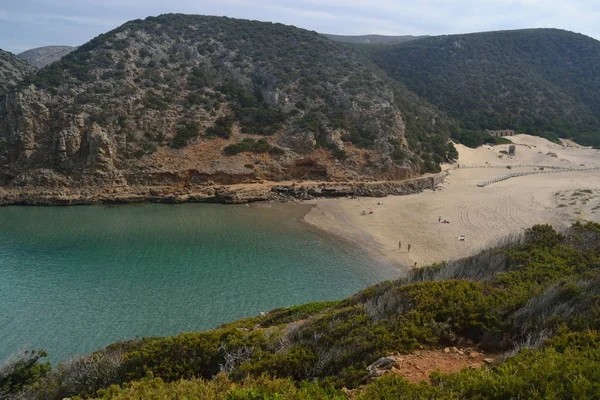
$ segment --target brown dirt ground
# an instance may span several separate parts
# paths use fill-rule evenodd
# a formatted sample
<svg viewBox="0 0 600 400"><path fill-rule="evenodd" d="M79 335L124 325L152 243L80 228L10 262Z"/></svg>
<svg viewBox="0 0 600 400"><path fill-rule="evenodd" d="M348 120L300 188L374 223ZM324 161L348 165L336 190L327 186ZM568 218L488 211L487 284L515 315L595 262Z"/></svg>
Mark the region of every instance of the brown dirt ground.
<svg viewBox="0 0 600 400"><path fill-rule="evenodd" d="M462 350L464 355L451 350L448 354L442 350L419 350L412 354L404 355L400 355L402 361L390 371L404 377L413 383L418 383L424 380L429 382L429 376L432 372L437 371L446 373L457 372L466 367L473 368L478 368L485 364L484 359L489 358L495 359L496 355L487 354L483 354L479 351Z"/></svg>

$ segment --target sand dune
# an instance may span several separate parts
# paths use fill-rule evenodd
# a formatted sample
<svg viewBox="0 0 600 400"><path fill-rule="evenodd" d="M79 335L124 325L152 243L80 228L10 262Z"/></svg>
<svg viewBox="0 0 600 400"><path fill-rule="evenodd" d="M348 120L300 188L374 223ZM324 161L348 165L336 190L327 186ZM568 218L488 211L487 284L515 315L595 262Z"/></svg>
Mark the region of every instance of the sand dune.
<svg viewBox="0 0 600 400"><path fill-rule="evenodd" d="M539 223L549 223L557 227L569 225L580 219L600 222L600 171L574 171L517 177L481 188L477 186L478 181L510 172L539 170L540 167L522 167L527 165L581 168L600 167L600 151L579 146L569 141L559 145L540 138L527 135L517 135L512 139L517 148L514 158L502 153L508 150L508 145L483 147L472 149L457 144L460 167L445 165L451 171L448 179L438 190L407 196L392 196L381 199L371 198L318 200L304 219L309 223L343 237L404 268L415 265L420 266L471 255L507 236ZM371 208L375 213L370 215L361 215L361 210ZM438 223L438 217L448 220L450 224ZM463 234L465 241L458 239ZM411 244L411 252L406 248Z"/></svg>

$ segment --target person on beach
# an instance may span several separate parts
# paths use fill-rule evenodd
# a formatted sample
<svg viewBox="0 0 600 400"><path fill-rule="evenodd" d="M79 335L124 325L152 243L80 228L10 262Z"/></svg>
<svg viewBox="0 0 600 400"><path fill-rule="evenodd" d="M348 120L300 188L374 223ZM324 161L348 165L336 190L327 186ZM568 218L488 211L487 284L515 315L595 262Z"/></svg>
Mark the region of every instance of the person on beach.
<svg viewBox="0 0 600 400"><path fill-rule="evenodd" d="M411 244L408 244L408 253L410 253L411 249Z"/></svg>
<svg viewBox="0 0 600 400"><path fill-rule="evenodd" d="M401 249L401 243L399 240L399 249Z"/></svg>
<svg viewBox="0 0 600 400"><path fill-rule="evenodd" d="M441 221L441 216L439 216L438 221L439 224Z"/></svg>

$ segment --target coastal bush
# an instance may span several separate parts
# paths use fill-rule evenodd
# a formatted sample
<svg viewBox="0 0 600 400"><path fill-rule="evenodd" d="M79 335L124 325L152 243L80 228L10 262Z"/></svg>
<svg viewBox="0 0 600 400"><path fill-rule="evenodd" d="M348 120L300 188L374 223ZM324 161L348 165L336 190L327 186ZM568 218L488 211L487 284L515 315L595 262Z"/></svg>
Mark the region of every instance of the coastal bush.
<svg viewBox="0 0 600 400"><path fill-rule="evenodd" d="M279 399L294 400L317 399L344 400L348 397L338 390L324 387L317 383L304 382L297 384L288 379L272 379L268 377L262 377L244 380L243 382L234 382L224 374L219 374L212 380L193 379L176 381L167 383L159 378L149 379L127 383L124 387L114 386L108 389L100 391L98 399L128 400L133 399L155 400L202 399L255 400L262 399Z"/></svg>
<svg viewBox="0 0 600 400"><path fill-rule="evenodd" d="M452 374L435 373L431 374L431 384L412 384L402 377L389 375L365 387L357 398L366 400L411 398L418 399L508 399L525 398L529 399L562 398L597 398L600 388L600 347L597 330L558 336L542 349L536 350L524 350L500 364L491 368L467 369Z"/></svg>
<svg viewBox="0 0 600 400"><path fill-rule="evenodd" d="M223 150L225 154L230 156L238 154L243 152L264 153L269 152L272 148L272 147L265 138L257 140L249 138L245 138L240 142L230 145L226 146Z"/></svg>
<svg viewBox="0 0 600 400"><path fill-rule="evenodd" d="M29 386L38 382L46 376L51 369L50 364L39 362L48 355L44 350L32 351L26 350L3 363L0 367L0 398L20 391Z"/></svg>
<svg viewBox="0 0 600 400"><path fill-rule="evenodd" d="M181 148L186 146L190 140L199 136L200 124L197 122L184 122L176 127L175 134L169 145L174 148Z"/></svg>
<svg viewBox="0 0 600 400"><path fill-rule="evenodd" d="M206 136L213 137L229 138L232 134L232 130L233 120L228 117L221 117L216 119L214 125L206 129L205 134Z"/></svg>
<svg viewBox="0 0 600 400"><path fill-rule="evenodd" d="M496 365L477 369L464 369L457 373L431 373L431 382L410 383L403 377L391 374L378 379L355 390L352 397L360 400L427 399L448 399L467 398L472 399L541 398L595 398L600 388L600 335L598 331L572 332L565 329L539 350L522 350L516 355ZM154 399L185 398L244 399L270 398L279 399L340 399L348 397L341 391L331 387L324 381L311 383L263 376L236 381L221 373L211 380L193 379L166 382L159 378L144 379L127 383L121 387L116 385L97 393L101 399Z"/></svg>

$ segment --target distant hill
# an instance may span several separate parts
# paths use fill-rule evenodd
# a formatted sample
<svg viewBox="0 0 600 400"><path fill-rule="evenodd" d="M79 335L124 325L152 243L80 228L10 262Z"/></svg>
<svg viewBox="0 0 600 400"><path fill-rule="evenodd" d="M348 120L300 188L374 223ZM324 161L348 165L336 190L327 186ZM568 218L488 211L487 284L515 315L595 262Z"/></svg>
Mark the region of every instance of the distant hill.
<svg viewBox="0 0 600 400"><path fill-rule="evenodd" d="M439 163L456 156L449 141L449 122L445 115L395 82L352 46L335 43L314 32L280 24L193 15L172 14L132 21L94 39L41 70L21 85L20 93L10 94L0 105L0 140L0 185L80 185L84 182L92 186L124 184L181 185L291 179L396 179L439 170ZM25 123L32 129L17 129Z"/></svg>
<svg viewBox="0 0 600 400"><path fill-rule="evenodd" d="M59 60L67 54L76 49L76 47L68 46L46 46L28 50L19 54L18 57L26 61L31 65L39 69Z"/></svg>
<svg viewBox="0 0 600 400"><path fill-rule="evenodd" d="M31 66L11 53L0 49L0 94L4 93L8 89L16 85L26 76L34 72L35 68Z"/></svg>
<svg viewBox="0 0 600 400"><path fill-rule="evenodd" d="M365 50L370 52L373 60L390 75L427 100L441 108L460 121L462 130L495 129L509 128L522 132L551 137L556 134L562 137L572 137L583 144L600 146L600 42L584 35L556 29L532 29L431 37L390 46L370 46ZM461 136L461 132L455 132L455 136Z"/></svg>
<svg viewBox="0 0 600 400"><path fill-rule="evenodd" d="M344 35L324 34L322 35L334 41L347 43L358 44L381 44L400 43L422 38L426 37L428 36L414 36L410 35L398 36L374 35L366 35L350 36Z"/></svg>

